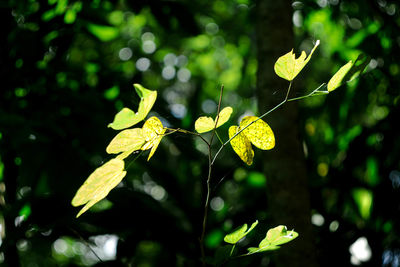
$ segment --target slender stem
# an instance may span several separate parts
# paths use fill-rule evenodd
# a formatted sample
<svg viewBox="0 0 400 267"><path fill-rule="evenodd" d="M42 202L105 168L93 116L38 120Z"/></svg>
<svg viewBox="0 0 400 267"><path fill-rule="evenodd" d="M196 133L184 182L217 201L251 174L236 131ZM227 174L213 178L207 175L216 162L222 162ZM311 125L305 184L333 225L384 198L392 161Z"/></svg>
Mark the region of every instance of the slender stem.
<svg viewBox="0 0 400 267"><path fill-rule="evenodd" d="M231 257L233 253L235 248L235 245L233 245L230 253L230 255Z"/></svg>
<svg viewBox="0 0 400 267"><path fill-rule="evenodd" d="M125 168L127 170L131 165L132 164L135 162L144 151L141 150L135 158L130 162L129 163Z"/></svg>
<svg viewBox="0 0 400 267"><path fill-rule="evenodd" d="M209 162L209 166L208 175L206 183L207 189L206 199L204 208L204 212L202 228L202 233L200 239L201 254L202 258L202 262L203 266L206 266L205 258L204 241L205 234L208 215L209 204L210 194L211 193L210 184L212 168L212 160L211 149L211 145L207 148L209 148L209 158L208 156Z"/></svg>
<svg viewBox="0 0 400 267"><path fill-rule="evenodd" d="M79 237L79 238L89 249L96 257L100 262L104 262L103 261L99 256L94 250L90 244L80 235L77 231L70 227L68 227L70 231L71 231L76 235Z"/></svg>
<svg viewBox="0 0 400 267"><path fill-rule="evenodd" d="M208 215L209 205L211 190L210 185L212 169L213 164L212 157L212 152L211 147L213 140L213 139L216 134L216 126L218 122L220 109L221 107L222 98L224 87L222 84L221 88L218 105L217 115L212 135L208 144L208 158L209 162L208 171L208 175L206 183L207 189L206 199L204 209L204 214L203 218L202 231L200 239L200 244L202 261L202 265L206 267L205 257L204 240Z"/></svg>
<svg viewBox="0 0 400 267"><path fill-rule="evenodd" d="M303 99L308 97L315 96L324 95L330 93L327 91L320 91L318 90L327 85L324 83L322 84L317 88L310 93L306 95L300 97L292 98L287 100L288 102L290 101L294 101Z"/></svg>
<svg viewBox="0 0 400 267"><path fill-rule="evenodd" d="M222 145L224 143L220 137L217 131L215 131L216 135Z"/></svg>
<svg viewBox="0 0 400 267"><path fill-rule="evenodd" d="M216 133L216 128L218 123L220 110L221 106L222 98L224 87L224 85L222 85L221 88L219 99L217 111L217 116L215 122L214 127L211 138L210 137L210 142L209 142L211 146L214 137ZM211 154L211 151L210 152Z"/></svg>
<svg viewBox="0 0 400 267"><path fill-rule="evenodd" d="M201 134L193 132L179 128L175 129L169 128L164 128L170 131L169 133L163 135L165 136L171 134L175 132L180 132L182 133L194 135L202 139L202 141L206 143L208 147L210 145L209 143Z"/></svg>

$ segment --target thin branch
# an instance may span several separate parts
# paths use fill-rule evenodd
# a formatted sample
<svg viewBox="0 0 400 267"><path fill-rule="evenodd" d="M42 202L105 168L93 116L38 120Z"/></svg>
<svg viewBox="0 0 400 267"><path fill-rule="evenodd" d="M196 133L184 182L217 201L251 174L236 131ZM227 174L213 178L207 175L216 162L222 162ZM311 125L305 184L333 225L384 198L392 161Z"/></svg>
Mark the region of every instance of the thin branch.
<svg viewBox="0 0 400 267"><path fill-rule="evenodd" d="M103 261L93 249L90 245L77 231L70 227L68 227L75 235L79 237L79 238L89 249L96 257L99 261L103 263Z"/></svg>
<svg viewBox="0 0 400 267"><path fill-rule="evenodd" d="M131 165L132 164L135 162L144 151L142 149L135 158L130 162L129 163L125 168L127 170Z"/></svg>
<svg viewBox="0 0 400 267"><path fill-rule="evenodd" d="M169 133L165 134L164 135L164 136L175 133L176 132L180 132L182 133L189 134L193 135L202 139L202 141L206 143L208 147L210 145L209 143L201 134L193 132L183 129L179 128L175 129L169 128L164 128L170 131Z"/></svg>
<svg viewBox="0 0 400 267"><path fill-rule="evenodd" d="M221 88L220 93L219 100L217 108L217 116L215 122L214 127L211 138L210 139L210 145L212 144L214 136L215 136L217 124L218 124L220 109L221 109L222 95L223 95L224 85L222 85Z"/></svg>
<svg viewBox="0 0 400 267"><path fill-rule="evenodd" d="M220 137L217 131L215 131L216 135L222 145L224 143Z"/></svg>
<svg viewBox="0 0 400 267"><path fill-rule="evenodd" d="M306 95L300 97L292 98L287 100L288 102L293 101L300 100L308 97L315 96L324 95L329 93L329 91L319 91L320 88L321 90L321 88L326 86L326 84L324 83L322 84L317 88L310 93Z"/></svg>
<svg viewBox="0 0 400 267"><path fill-rule="evenodd" d="M206 202L205 200L204 212L202 228L202 231L200 239L200 243L202 262L202 266L206 266L205 258L204 241L205 234L206 230L207 219L208 217L209 203L211 191L210 186L212 167L213 163L212 156L211 144L212 146L213 139L216 133L216 128L219 118L219 114L221 106L222 98L224 87L222 84L221 88L219 100L218 105L217 115L213 130L212 135L208 144L208 158L209 162L208 171L208 175L206 183L207 189Z"/></svg>

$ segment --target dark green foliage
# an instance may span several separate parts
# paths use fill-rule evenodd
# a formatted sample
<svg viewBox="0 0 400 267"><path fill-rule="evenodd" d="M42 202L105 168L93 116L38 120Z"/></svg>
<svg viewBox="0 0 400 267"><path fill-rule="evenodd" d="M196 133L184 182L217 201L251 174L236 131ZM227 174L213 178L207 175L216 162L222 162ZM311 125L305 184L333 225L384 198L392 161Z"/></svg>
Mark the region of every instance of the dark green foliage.
<svg viewBox="0 0 400 267"><path fill-rule="evenodd" d="M118 236L116 259L97 265L195 266L200 256L197 239L200 235L203 197L201 193L203 174L208 168L202 149L191 137L178 135L164 139L149 164L144 156L131 166L123 186L113 190L103 202L76 220L77 209L70 206L70 200L84 180L94 169L110 159L103 150L116 133L106 126L123 106L137 107L141 99L133 97L131 84L136 82L158 91L159 98L153 109L174 127L193 128L198 114L210 116L219 92L219 84L226 84L225 104L235 107L234 120L246 111L256 113L255 90L255 27L254 12L257 7L253 1L176 2L166 1L9 1L1 3L0 16L2 23L0 53L2 88L0 96L0 222L2 228L0 260L4 266L72 266L89 264L80 253L90 254L88 245L96 241L89 237L110 234ZM293 6L297 18L302 18L294 27L299 50L310 51L313 41L320 39L322 44L313 56L312 63L303 70L294 96L301 96L330 78L339 68L362 52L372 58L366 74L326 97L314 97L301 102L301 139L306 149L312 210L325 218L324 225L314 227L320 266L350 266L349 246L362 236L366 236L372 251L372 258L361 266L389 266L398 259L400 221L397 216L399 201L400 142L395 128L399 117L400 62L398 32L399 8L397 1L332 1L324 8L312 1L297 1ZM270 221L265 186L255 186L248 176L261 171L261 162L256 160L251 168L245 168L233 151L226 149L214 166L213 188L220 186L213 194L223 199L223 206L218 198L209 219L209 233L215 233L214 244L223 246L223 237L237 226L258 217L260 224L245 241L255 247L268 229L278 224ZM273 266L271 252L242 258L225 264L229 266ZM372 194L372 206L363 209L358 206L359 188ZM176 73L181 70L179 78L164 79L161 71L169 65L171 60ZM150 54L142 50L144 42L153 40L151 35L141 36L147 32L153 33L156 50ZM135 66L139 58L147 58L151 63L149 70L142 72ZM24 215L24 221L16 227L14 219ZM270 96L281 101L281 88L276 88L278 94ZM215 247L206 247L209 256L215 251ZM146 51L151 51L153 43L147 42ZM178 113L183 107L174 103L186 106L186 113ZM66 243L71 250L67 252L62 249ZM173 52L177 58L164 57ZM160 196L160 186L167 194ZM141 60L142 68L149 61ZM171 68L167 68L164 74L171 73ZM93 264L99 261L93 256ZM287 225L290 230L296 225Z"/></svg>

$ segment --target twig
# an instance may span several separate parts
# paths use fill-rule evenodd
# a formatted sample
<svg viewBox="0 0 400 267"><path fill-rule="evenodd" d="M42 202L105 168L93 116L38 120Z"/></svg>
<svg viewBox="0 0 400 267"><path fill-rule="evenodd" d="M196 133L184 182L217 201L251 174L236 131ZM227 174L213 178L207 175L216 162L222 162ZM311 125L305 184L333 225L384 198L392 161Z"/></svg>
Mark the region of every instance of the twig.
<svg viewBox="0 0 400 267"><path fill-rule="evenodd" d="M216 133L216 128L219 118L219 114L221 106L223 91L224 87L222 84L221 88L219 100L218 105L217 115L212 135L208 144L208 152L209 166L208 175L206 183L207 187L207 192L205 204L204 209L204 214L203 218L202 231L200 239L200 243L202 262L203 266L206 266L205 258L204 241L205 234L206 230L206 226L208 215L209 203L211 190L210 187L211 175L213 162L212 157L212 152L211 147L213 140L214 137Z"/></svg>
<svg viewBox="0 0 400 267"><path fill-rule="evenodd" d="M89 249L96 257L99 261L103 263L103 261L93 249L87 241L75 230L69 227L68 227L75 235L79 237L79 238Z"/></svg>

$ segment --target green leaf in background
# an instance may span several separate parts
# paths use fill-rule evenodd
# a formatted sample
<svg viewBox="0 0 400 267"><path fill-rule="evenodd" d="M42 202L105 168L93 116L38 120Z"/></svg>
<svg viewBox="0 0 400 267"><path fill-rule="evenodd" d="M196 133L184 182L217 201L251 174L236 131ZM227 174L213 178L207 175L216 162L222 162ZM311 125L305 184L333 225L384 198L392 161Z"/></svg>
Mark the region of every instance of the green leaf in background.
<svg viewBox="0 0 400 267"><path fill-rule="evenodd" d="M353 65L353 61L349 61L349 62L340 68L329 81L327 87L328 91L330 92L341 86L343 84L343 80L346 75L350 70Z"/></svg>
<svg viewBox="0 0 400 267"><path fill-rule="evenodd" d="M113 122L107 126L117 130L121 130L132 126L145 119L145 118L150 111L154 104L156 100L157 96L157 92L149 90L145 88L139 84L134 84L135 89L137 93L141 98L139 105L138 112L136 113L128 108L124 108L118 113L116 115Z"/></svg>
<svg viewBox="0 0 400 267"><path fill-rule="evenodd" d="M72 9L68 9L65 13L64 18L64 22L67 24L73 24L75 22L76 18L76 11Z"/></svg>
<svg viewBox="0 0 400 267"><path fill-rule="evenodd" d="M248 248L249 254L279 249L279 246L288 242L289 242L298 237L298 233L293 231L287 231L287 230L286 226L281 225L276 227L269 230L268 231L265 238L260 242L258 248L253 248L255 247Z"/></svg>
<svg viewBox="0 0 400 267"><path fill-rule="evenodd" d="M279 57L274 66L275 73L280 77L289 81L291 81L295 78L308 62L311 58L311 57L315 50L318 46L320 42L318 39L315 45L311 51L308 57L306 59L306 54L303 50L299 58L296 59L295 55L292 50L288 53L280 57Z"/></svg>
<svg viewBox="0 0 400 267"><path fill-rule="evenodd" d="M248 225L246 224L243 225L233 232L229 234L224 237L224 241L231 244L235 245L238 242L249 233L257 226L258 222L258 220L256 220L251 226L248 230Z"/></svg>
<svg viewBox="0 0 400 267"><path fill-rule="evenodd" d="M107 196L110 191L121 182L121 181L126 174L126 171L124 171L124 161L120 159L112 159L95 170L87 179L84 183L79 189L75 195L71 203L74 206L86 205L79 212L76 217L78 217L86 211L92 206Z"/></svg>
<svg viewBox="0 0 400 267"><path fill-rule="evenodd" d="M132 129L129 129L122 131L116 135L107 147L106 152L110 154L116 154L121 152L130 151L140 150L143 145L146 141L141 128L136 128Z"/></svg>
<svg viewBox="0 0 400 267"><path fill-rule="evenodd" d="M118 28L110 26L101 25L89 23L87 26L88 31L98 38L101 41L105 42L110 41L118 37L119 33L119 32Z"/></svg>
<svg viewBox="0 0 400 267"><path fill-rule="evenodd" d="M366 220L370 218L371 210L372 210L373 196L372 192L370 190L363 188L353 189L353 197L358 207L361 217Z"/></svg>

